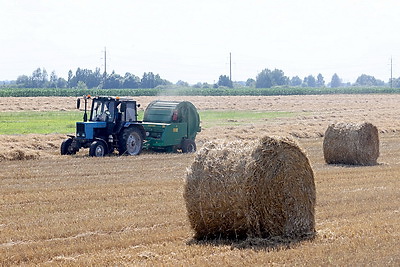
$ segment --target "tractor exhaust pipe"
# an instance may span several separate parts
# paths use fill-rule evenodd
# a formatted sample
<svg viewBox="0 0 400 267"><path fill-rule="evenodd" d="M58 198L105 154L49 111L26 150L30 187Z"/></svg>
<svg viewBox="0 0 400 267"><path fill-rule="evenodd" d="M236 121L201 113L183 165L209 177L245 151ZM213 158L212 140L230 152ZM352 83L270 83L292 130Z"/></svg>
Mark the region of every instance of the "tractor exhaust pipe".
<svg viewBox="0 0 400 267"><path fill-rule="evenodd" d="M87 122L87 99L90 99L90 95L84 95L83 98L85 102L83 103L85 104L84 111L83 121L86 122ZM77 101L77 109L81 108L80 107L80 98L78 98Z"/></svg>
<svg viewBox="0 0 400 267"><path fill-rule="evenodd" d="M85 102L85 109L83 119L84 122L87 122L87 98L86 97L84 98Z"/></svg>

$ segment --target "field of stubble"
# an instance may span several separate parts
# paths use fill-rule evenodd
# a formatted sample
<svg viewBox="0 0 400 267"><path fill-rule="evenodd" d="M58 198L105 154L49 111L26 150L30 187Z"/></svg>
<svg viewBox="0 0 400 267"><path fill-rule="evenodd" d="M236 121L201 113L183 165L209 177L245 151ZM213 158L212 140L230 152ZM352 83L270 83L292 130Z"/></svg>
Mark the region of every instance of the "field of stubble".
<svg viewBox="0 0 400 267"><path fill-rule="evenodd" d="M207 141L217 139L253 139L265 135L291 136L296 139L309 157L314 170L317 193L316 218L317 235L315 239L296 243L256 240L229 242L224 241L204 243L195 242L187 219L184 201L182 196L186 169L193 160L193 154L170 154L145 152L137 157L122 157L88 158L85 153L74 156L59 156L59 144L65 136L55 135L0 136L0 148L3 152L11 147L29 148L36 156L29 160L0 160L0 265L219 265L365 265L400 266L400 107L400 95L331 95L324 96L238 97L180 97L179 100L190 100L201 110L211 109L277 111L290 111L296 115L286 118L270 119L257 123L238 122L234 125L218 126L203 129L196 139L199 147ZM329 166L324 163L322 148L323 134L330 122L357 122L368 121L377 126L380 132L380 150L379 165L367 167ZM69 110L75 107L75 98L0 98L0 106L9 108L2 111L39 110ZM155 98L138 96L137 101L144 107Z"/></svg>

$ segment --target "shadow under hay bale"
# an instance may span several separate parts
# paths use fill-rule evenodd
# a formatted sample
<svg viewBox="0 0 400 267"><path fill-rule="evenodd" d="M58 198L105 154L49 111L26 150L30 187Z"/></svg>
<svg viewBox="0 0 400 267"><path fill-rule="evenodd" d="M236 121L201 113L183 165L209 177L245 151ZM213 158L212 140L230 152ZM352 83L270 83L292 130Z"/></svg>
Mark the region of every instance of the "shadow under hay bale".
<svg viewBox="0 0 400 267"><path fill-rule="evenodd" d="M323 143L323 149L325 162L328 164L338 164L359 165L368 166L377 164L377 159L379 156L379 136L378 129L370 123L355 124L347 123L339 123L335 124L331 124L326 131Z"/></svg>
<svg viewBox="0 0 400 267"><path fill-rule="evenodd" d="M210 246L229 246L233 249L251 249L257 251L278 251L290 249L297 247L301 243L314 240L316 236L315 233L308 235L294 238L282 237L279 236L267 238L256 238L250 237L242 240L220 239L210 239L204 240L192 239L186 242L187 245Z"/></svg>
<svg viewBox="0 0 400 267"><path fill-rule="evenodd" d="M254 143L235 142L220 144L211 142L204 145L197 155L187 175L184 196L190 223L195 232L195 239L216 239L225 238L232 239L263 238L276 236L299 237L315 234L315 222L314 215L316 195L313 172L307 157L293 141L288 139L276 139L269 137L265 137Z"/></svg>

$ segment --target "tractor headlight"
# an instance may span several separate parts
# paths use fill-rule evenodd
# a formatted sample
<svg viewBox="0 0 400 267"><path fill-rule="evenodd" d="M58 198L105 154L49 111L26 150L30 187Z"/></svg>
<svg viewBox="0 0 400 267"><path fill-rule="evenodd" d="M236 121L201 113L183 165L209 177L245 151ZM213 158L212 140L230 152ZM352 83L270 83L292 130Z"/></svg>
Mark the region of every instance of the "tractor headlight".
<svg viewBox="0 0 400 267"><path fill-rule="evenodd" d="M150 132L146 132L146 133L147 138L150 134Z"/></svg>

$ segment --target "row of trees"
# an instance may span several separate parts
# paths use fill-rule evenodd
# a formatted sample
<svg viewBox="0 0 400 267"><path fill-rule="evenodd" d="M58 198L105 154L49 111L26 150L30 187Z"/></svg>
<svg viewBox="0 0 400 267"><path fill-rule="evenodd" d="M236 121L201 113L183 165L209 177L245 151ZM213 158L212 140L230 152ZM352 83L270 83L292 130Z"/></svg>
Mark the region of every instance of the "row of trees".
<svg viewBox="0 0 400 267"><path fill-rule="evenodd" d="M272 71L268 69L265 69L257 75L256 80L252 79L248 79L245 85L249 87L262 88L270 88L275 86L314 87L334 87L332 88L343 86L385 86L385 82L382 81L374 77L369 75L363 74L359 76L354 84L343 83L341 78L335 73L332 77L330 82L326 84L323 76L319 73L316 78L312 75L308 75L302 79L297 76L290 78L284 75L284 73L282 70L276 69ZM221 75L218 84L223 86L232 87L233 85L227 76ZM392 84L395 86L400 87L400 77Z"/></svg>
<svg viewBox="0 0 400 267"><path fill-rule="evenodd" d="M44 68L43 70L39 68L34 71L33 72L31 76L23 75L19 76L16 81L16 85L19 87L26 88L63 88L67 87L67 82L64 78L60 78L56 75L55 71L51 72L50 77L50 79L47 72Z"/></svg>
<svg viewBox="0 0 400 267"><path fill-rule="evenodd" d="M134 89L139 88L154 88L161 85L172 85L172 83L151 72L145 73L141 78L128 72L123 77L113 71L111 74L101 73L99 68L92 70L78 68L75 72L69 71L67 80L56 75L55 71L51 72L50 77L45 69L38 68L33 72L31 76L23 75L19 76L15 83L17 87L24 88L100 88L111 89L130 88ZM232 82L227 75L221 75L216 84L198 83L191 86L197 88L216 88L221 86L228 87L245 86L259 88L269 88L277 86L314 87L324 87L357 86L381 86L390 85L394 87L400 87L400 78L394 79L387 84L383 81L369 75L363 74L359 76L354 84L348 83L344 84L338 75L335 73L327 85L321 73L316 76L308 75L302 79L296 76L290 78L284 74L282 70L276 69L272 70L264 69L257 75L256 79L249 78L246 82ZM189 87L188 83L180 80L176 84L176 86Z"/></svg>
<svg viewBox="0 0 400 267"><path fill-rule="evenodd" d="M48 76L46 69L37 68L31 76L23 75L19 76L16 81L16 86L23 88L103 88L107 89L132 88L132 89L139 88L154 88L160 85L170 85L171 83L165 79L161 79L160 75L149 72L143 74L142 78L127 72L123 77L113 71L111 74L101 74L99 68L97 68L93 71L88 69L84 69L78 68L74 74L71 70L68 73L68 78L66 81L64 78L58 77L54 71Z"/></svg>
<svg viewBox="0 0 400 267"><path fill-rule="evenodd" d="M272 71L268 69L264 69L263 71L258 74L256 80L248 80L247 82L250 86L250 84L254 83L256 88L269 88L275 86L292 86L315 87L326 87L324 86L333 87L348 86L352 84L343 84L342 79L335 73L332 77L330 81L326 86L325 82L324 77L319 73L316 78L312 75L308 75L302 79L297 76L290 78L284 75L284 71L276 69ZM363 74L357 78L356 82L353 86L384 86L385 84L383 81L376 79L372 76Z"/></svg>

